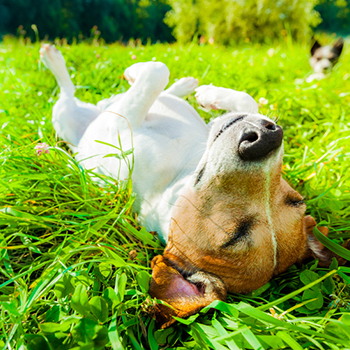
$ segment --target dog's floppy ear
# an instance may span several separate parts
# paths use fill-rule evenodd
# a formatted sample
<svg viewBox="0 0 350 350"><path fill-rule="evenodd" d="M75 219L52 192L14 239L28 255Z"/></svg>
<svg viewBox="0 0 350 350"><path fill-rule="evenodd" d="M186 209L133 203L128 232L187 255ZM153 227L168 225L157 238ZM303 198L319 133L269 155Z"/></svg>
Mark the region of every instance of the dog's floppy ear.
<svg viewBox="0 0 350 350"><path fill-rule="evenodd" d="M340 257L327 248L320 242L316 238L313 233L314 228L317 224L313 217L309 216L305 216L303 219L303 228L306 234L307 242L307 246L303 254L300 258L300 262L305 259L311 257L319 259L319 265L323 267L329 267L334 256L337 260L339 265L344 265L348 261ZM318 229L323 235L328 236L329 231L327 227L323 227L317 226ZM345 249L350 249L350 239L344 245Z"/></svg>
<svg viewBox="0 0 350 350"><path fill-rule="evenodd" d="M344 43L343 39L341 38L339 39L334 43L333 48L333 52L339 57L343 49Z"/></svg>
<svg viewBox="0 0 350 350"><path fill-rule="evenodd" d="M321 46L317 40L316 40L313 45L311 49L311 56L313 56L316 50L321 47Z"/></svg>
<svg viewBox="0 0 350 350"><path fill-rule="evenodd" d="M155 312L157 322L161 328L166 328L176 321L173 316L182 318L187 317L197 312L215 300L226 300L226 288L223 282L220 278L204 272L199 271L190 276L185 279L169 260L163 256L159 255L152 260L152 279L150 289L151 296L161 300L170 305L170 307L164 304L156 303Z"/></svg>

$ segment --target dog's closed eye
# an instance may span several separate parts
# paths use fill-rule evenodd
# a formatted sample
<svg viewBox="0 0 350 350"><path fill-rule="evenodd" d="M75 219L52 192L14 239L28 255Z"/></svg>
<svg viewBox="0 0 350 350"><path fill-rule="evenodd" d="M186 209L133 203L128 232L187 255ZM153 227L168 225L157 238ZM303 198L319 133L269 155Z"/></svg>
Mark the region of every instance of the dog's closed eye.
<svg viewBox="0 0 350 350"><path fill-rule="evenodd" d="M195 181L194 186L196 186L200 181L203 175L205 170L206 165L206 163L200 171L199 171Z"/></svg>
<svg viewBox="0 0 350 350"><path fill-rule="evenodd" d="M227 129L232 125L237 122L242 120L248 115L240 115L242 116L237 116L233 118L225 124L224 124L216 135L213 140L214 143L220 135Z"/></svg>
<svg viewBox="0 0 350 350"><path fill-rule="evenodd" d="M301 197L288 196L285 201L286 204L290 206L297 207L298 207L304 204L304 201L302 197L300 196Z"/></svg>
<svg viewBox="0 0 350 350"><path fill-rule="evenodd" d="M254 224L254 220L251 218L247 218L243 220L238 224L236 229L231 233L229 233L229 238L222 246L222 248L227 248L235 244L240 241L242 241L248 237L249 237L250 232Z"/></svg>

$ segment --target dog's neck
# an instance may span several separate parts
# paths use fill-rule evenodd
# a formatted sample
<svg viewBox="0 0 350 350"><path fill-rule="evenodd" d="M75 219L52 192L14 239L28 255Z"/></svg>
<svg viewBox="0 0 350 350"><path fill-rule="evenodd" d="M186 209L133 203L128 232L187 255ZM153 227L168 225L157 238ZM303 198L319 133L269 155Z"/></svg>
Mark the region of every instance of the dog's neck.
<svg viewBox="0 0 350 350"><path fill-rule="evenodd" d="M168 240L169 223L171 219L172 212L177 200L185 187L189 184L192 178L192 172L187 171L186 173L184 172L179 176L160 194L146 198L139 198L136 205L142 201L142 206L139 206L139 216L146 225L146 229L152 230L157 232L162 244L166 245Z"/></svg>

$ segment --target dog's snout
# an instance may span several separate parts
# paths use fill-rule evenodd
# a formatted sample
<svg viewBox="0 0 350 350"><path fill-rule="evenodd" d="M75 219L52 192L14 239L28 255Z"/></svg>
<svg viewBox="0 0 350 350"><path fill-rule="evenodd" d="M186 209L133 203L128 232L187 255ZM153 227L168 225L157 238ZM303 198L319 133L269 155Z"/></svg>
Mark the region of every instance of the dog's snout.
<svg viewBox="0 0 350 350"><path fill-rule="evenodd" d="M276 124L274 122L267 120L263 119L260 121L260 125L264 128L270 130L276 130Z"/></svg>
<svg viewBox="0 0 350 350"><path fill-rule="evenodd" d="M249 123L242 133L239 142L238 148L239 154L242 159L246 161L251 161L258 160L266 156L272 151L280 147L282 143L283 136L283 132L282 128L271 121L263 119L255 123Z"/></svg>
<svg viewBox="0 0 350 350"><path fill-rule="evenodd" d="M253 144L255 142L259 139L259 134L255 131L248 131L243 133L241 138L240 143L243 142L245 142L249 144Z"/></svg>

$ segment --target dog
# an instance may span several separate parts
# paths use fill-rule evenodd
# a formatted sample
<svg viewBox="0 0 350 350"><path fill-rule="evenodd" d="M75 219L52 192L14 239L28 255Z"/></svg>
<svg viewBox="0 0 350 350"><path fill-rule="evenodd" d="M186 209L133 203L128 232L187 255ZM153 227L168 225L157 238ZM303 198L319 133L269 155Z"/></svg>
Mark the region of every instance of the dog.
<svg viewBox="0 0 350 350"><path fill-rule="evenodd" d="M307 78L305 82L311 82L315 80L320 80L326 77L326 74L331 71L331 70L338 61L343 49L344 43L343 38L339 38L333 45L321 46L319 42L316 40L313 45L311 49L311 56L309 61L314 73Z"/></svg>
<svg viewBox="0 0 350 350"><path fill-rule="evenodd" d="M317 222L310 216L305 216L306 206L301 195L293 189L281 176L283 152L283 129L272 120L258 113L258 106L254 99L246 93L211 85L199 86L195 78L183 78L165 90L169 80L169 71L165 64L158 62L137 63L126 69L125 76L131 86L128 91L93 105L74 99L74 86L68 74L63 56L54 46L44 44L40 50L41 59L54 75L60 88L60 96L53 109L53 125L59 137L68 142L79 161L87 168L118 179L127 179L130 175L130 165L132 154L134 158L132 177L134 191L138 194L134 206L141 224L151 231L156 231L166 247L163 255L156 256L152 262L151 296L165 301L156 305L156 317L161 327L165 328L174 322L173 316L187 317L216 300L225 300L227 292L247 293L260 287L295 263L301 262L309 257L318 258L321 266L328 266L335 255L323 246L312 234ZM208 110L214 109L227 111L207 126L194 108L181 97L194 92L199 105ZM104 157L116 151L110 144L124 150L125 162L115 157ZM320 226L320 232L327 235L329 229Z"/></svg>

